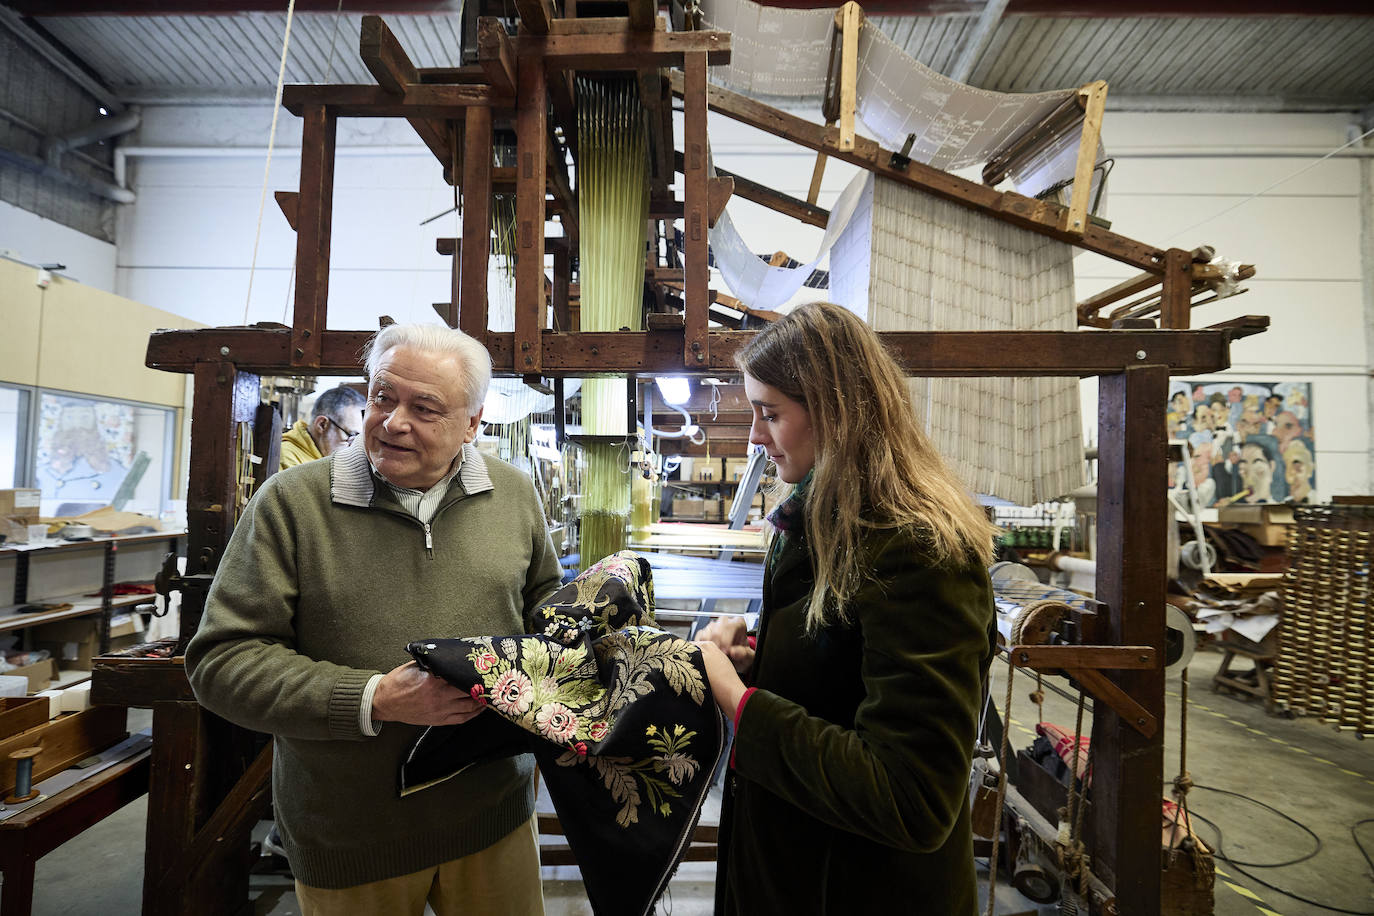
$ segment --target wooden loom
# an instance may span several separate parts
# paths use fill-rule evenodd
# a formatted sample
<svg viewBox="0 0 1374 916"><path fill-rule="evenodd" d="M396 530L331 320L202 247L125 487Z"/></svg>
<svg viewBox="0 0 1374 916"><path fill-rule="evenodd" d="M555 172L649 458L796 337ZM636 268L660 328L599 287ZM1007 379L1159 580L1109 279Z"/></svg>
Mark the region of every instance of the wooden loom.
<svg viewBox="0 0 1374 916"><path fill-rule="evenodd" d="M1165 461L1164 416L1169 376L1215 372L1228 367L1230 340L1264 330L1268 319L1251 317L1204 329L1187 329L1194 265L1189 251L1156 249L1088 222L1071 227L1065 207L963 180L881 148L873 140L818 126L707 83L707 64L728 59L731 38L726 33L661 30L653 0L629 0L623 18L559 18L549 0L516 0L521 26L513 38L495 19L478 23L478 64L450 69L416 69L379 18L365 18L360 51L378 86L315 85L287 87L283 104L304 120L300 188L277 197L297 236L294 325L155 332L149 341L147 366L194 375L187 572L172 583L183 590L180 646L194 633L236 515L235 427L255 420L259 374L357 375L359 350L372 331L326 330L335 132L338 117L406 117L464 195L462 242L453 241L453 300L439 308L449 322L487 343L498 375L557 378L601 374L732 374L734 353L752 332L709 329L707 229L731 190L810 221L819 209L744 180L711 182L707 173L707 108L824 154L1000 219L1133 265L1160 286L1162 330L995 332L886 332L883 338L908 373L935 376L1100 376L1098 555L1101 646L1057 647L1043 665L1093 670L1101 694L1093 734L1095 784L1093 869L1121 913L1159 913L1159 804L1163 766L1163 686L1165 499L1157 471ZM271 746L199 708L190 692L181 659L125 661L109 657L97 668L94 700L154 708L154 740L144 894L144 913L236 913L246 904L250 830L266 809ZM681 296L681 316L661 315L643 332L579 332L573 319L570 256L577 243L577 208L564 163L577 152L571 76L574 71L635 71L650 118L653 154L651 219L683 219L682 265L646 263L646 281L661 305ZM513 186L517 195L518 252L555 254L551 283L539 255L517 260L515 331L486 332L486 278L492 189ZM492 167L493 129L513 124L518 163L511 172ZM683 151L673 150L671 94L685 102ZM1127 647L1146 647L1149 662L1120 663ZM674 168L684 172L682 201L667 194ZM554 216L563 225L564 239L545 239L545 221ZM1016 659L1033 667L1043 652L1036 650ZM550 296L556 330L543 326Z"/></svg>

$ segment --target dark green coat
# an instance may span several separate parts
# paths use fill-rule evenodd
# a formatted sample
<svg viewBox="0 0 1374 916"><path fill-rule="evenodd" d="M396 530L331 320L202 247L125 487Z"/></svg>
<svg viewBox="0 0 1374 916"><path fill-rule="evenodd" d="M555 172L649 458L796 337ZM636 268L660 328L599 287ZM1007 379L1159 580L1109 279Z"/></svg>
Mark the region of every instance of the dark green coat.
<svg viewBox="0 0 1374 916"><path fill-rule="evenodd" d="M993 654L995 620L988 574L981 566L931 568L913 535L875 530L864 546L873 559L873 577L851 603L852 625L828 627L812 638L804 634L806 599L813 585L813 571L803 535L796 531L780 541L765 579L763 608L750 695L740 716L723 808L716 911L720 916L782 914L975 914L977 898L967 793L982 681Z"/></svg>

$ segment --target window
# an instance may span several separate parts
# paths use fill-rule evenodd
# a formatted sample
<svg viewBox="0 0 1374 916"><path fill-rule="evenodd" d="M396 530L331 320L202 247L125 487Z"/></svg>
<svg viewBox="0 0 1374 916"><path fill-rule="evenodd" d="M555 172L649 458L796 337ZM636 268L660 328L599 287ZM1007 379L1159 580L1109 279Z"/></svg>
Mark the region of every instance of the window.
<svg viewBox="0 0 1374 916"><path fill-rule="evenodd" d="M0 488L6 489L21 486L28 479L29 435L29 421L32 393L29 389L0 384Z"/></svg>

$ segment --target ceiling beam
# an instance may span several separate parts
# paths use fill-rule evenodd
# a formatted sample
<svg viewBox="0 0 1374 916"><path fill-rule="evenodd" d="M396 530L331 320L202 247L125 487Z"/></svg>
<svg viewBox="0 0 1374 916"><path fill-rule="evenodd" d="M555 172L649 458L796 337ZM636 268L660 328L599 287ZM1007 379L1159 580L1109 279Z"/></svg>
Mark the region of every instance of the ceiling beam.
<svg viewBox="0 0 1374 916"><path fill-rule="evenodd" d="M271 0L13 0L6 0L6 4L23 14L44 17L105 15L156 16L186 15L220 15L247 12L284 12L285 4ZM341 11L346 13L411 14L428 14L459 13L464 5L461 0L344 0ZM320 12L334 13L341 8L337 0L296 0L295 13Z"/></svg>
<svg viewBox="0 0 1374 916"><path fill-rule="evenodd" d="M122 113L126 107L117 94L101 81L88 66L48 33L42 26L27 19L4 5L0 5L0 23L31 49L96 100L102 106L112 113Z"/></svg>
<svg viewBox="0 0 1374 916"><path fill-rule="evenodd" d="M1162 17L1246 17L1304 15L1374 16L1368 5L1348 0L1314 0L1306 3L1295 0L1119 0L1108 4L1098 0L1009 0L1007 14L1046 17L1111 18ZM47 17L106 15L220 15L247 12L282 12L285 5L278 0L6 0L6 5L23 15ZM922 16L977 15L985 8L982 0L863 0L866 16ZM463 0L344 0L343 13L375 13L385 15L415 15L459 14ZM516 5L527 28L555 22L558 16L549 0L517 0ZM834 9L837 0L759 0L762 6L795 9ZM340 8L337 0L296 0L295 12L333 13Z"/></svg>
<svg viewBox="0 0 1374 916"><path fill-rule="evenodd" d="M1007 7L1009 0L986 0L984 7L973 30L965 38L957 61L947 76L960 83L967 83L975 68L990 43Z"/></svg>
<svg viewBox="0 0 1374 916"><path fill-rule="evenodd" d="M1109 3L1101 0L1010 0L1005 13L1013 15L1059 18L1218 17L1247 17L1305 15L1374 15L1368 4L1343 0L1318 0L1310 4L1294 0L1175 0L1115 0ZM864 0L862 5L867 16L922 16L979 15L986 5L979 0ZM834 9L837 0L757 0L762 6L784 9Z"/></svg>

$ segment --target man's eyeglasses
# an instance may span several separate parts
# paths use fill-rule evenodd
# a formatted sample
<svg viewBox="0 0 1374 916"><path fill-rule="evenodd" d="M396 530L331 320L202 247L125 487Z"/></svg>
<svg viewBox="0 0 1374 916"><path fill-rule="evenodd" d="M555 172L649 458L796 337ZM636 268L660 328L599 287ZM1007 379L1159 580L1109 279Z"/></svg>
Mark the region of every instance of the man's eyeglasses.
<svg viewBox="0 0 1374 916"><path fill-rule="evenodd" d="M329 424L333 426L344 436L347 443L351 443L360 433L350 430L342 425L332 418L326 415L325 418Z"/></svg>

